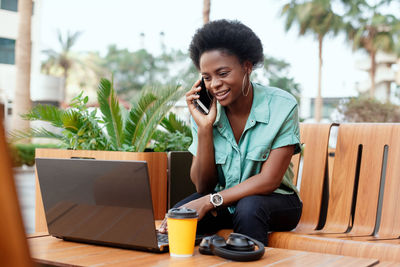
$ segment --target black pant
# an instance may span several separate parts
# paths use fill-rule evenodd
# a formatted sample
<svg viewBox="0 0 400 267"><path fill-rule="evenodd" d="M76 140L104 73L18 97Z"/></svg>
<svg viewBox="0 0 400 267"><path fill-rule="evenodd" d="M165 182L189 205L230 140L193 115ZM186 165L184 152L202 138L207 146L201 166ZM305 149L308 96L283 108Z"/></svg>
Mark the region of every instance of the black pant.
<svg viewBox="0 0 400 267"><path fill-rule="evenodd" d="M232 215L226 207L218 209L217 216L213 216L209 211L198 223L197 230L197 234L210 234L215 233L221 229L233 228L234 232L244 234L263 242L267 247L268 243L268 232L273 231L289 231L296 227L301 215L302 209L302 204L298 197L295 193L286 195L276 193L272 193L268 195L255 195L246 197L239 200L236 204L235 212ZM198 193L195 193L177 203L174 207L179 207L191 201L204 196Z"/></svg>

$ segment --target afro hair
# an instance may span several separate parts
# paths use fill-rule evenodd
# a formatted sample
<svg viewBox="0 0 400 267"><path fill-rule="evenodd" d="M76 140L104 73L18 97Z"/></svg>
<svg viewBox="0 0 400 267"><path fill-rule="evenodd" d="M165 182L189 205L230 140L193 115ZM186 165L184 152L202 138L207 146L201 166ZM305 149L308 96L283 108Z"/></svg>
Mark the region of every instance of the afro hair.
<svg viewBox="0 0 400 267"><path fill-rule="evenodd" d="M250 61L254 67L262 65L264 60L262 43L255 33L247 26L236 20L231 21L227 20L215 20L217 21L212 21L206 24L201 28L197 30L190 44L189 49L190 57L197 69L200 69L200 57L205 52L213 50L220 50L234 55L238 57L240 64L246 61Z"/></svg>

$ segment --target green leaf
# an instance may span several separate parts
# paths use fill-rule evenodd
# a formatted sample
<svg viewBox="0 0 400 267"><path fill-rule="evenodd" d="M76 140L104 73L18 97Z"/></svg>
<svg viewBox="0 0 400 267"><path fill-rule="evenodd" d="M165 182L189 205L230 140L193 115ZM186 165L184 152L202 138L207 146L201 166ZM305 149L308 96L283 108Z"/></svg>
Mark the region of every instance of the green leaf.
<svg viewBox="0 0 400 267"><path fill-rule="evenodd" d="M63 125L64 128L74 133L77 133L80 128L82 127L83 123L83 118L82 120L81 115L78 111L70 109L68 110L67 110L62 114L61 118Z"/></svg>
<svg viewBox="0 0 400 267"><path fill-rule="evenodd" d="M146 118L146 110L150 109L151 106L155 103L157 99L155 95L151 93L143 92L141 96L137 102L133 104L128 116L125 129L126 134L125 135L125 142L123 143L136 147L137 139L143 132L144 126L143 122Z"/></svg>
<svg viewBox="0 0 400 267"><path fill-rule="evenodd" d="M50 122L53 126L57 127L61 127L63 126L62 117L64 112L63 110L51 105L38 105L34 107L33 107L30 112L21 116L23 119L33 121L38 120Z"/></svg>
<svg viewBox="0 0 400 267"><path fill-rule="evenodd" d="M169 132L172 133L179 132L187 136L191 137L191 131L190 127L186 125L186 124L183 120L179 120L174 113L169 113L169 115L163 118L160 124L163 127Z"/></svg>
<svg viewBox="0 0 400 267"><path fill-rule="evenodd" d="M112 143L117 149L121 148L124 139L123 126L123 122L120 108L118 99L112 83L108 80L103 78L100 82L97 96L101 111L103 115L102 117L106 125L107 131Z"/></svg>
<svg viewBox="0 0 400 267"><path fill-rule="evenodd" d="M18 131L20 130L9 132L10 140L11 142L15 142L21 140L35 138L45 138L54 139L62 141L66 138L62 135L57 134L49 131L43 128L32 128L27 131Z"/></svg>
<svg viewBox="0 0 400 267"><path fill-rule="evenodd" d="M161 122L164 117L173 106L178 99L184 95L184 89L179 85L175 87L170 86L158 91L158 98L155 104L150 107L146 112L145 120L143 122L144 124L143 133L137 140L137 147L138 151L143 151L146 147L157 127Z"/></svg>

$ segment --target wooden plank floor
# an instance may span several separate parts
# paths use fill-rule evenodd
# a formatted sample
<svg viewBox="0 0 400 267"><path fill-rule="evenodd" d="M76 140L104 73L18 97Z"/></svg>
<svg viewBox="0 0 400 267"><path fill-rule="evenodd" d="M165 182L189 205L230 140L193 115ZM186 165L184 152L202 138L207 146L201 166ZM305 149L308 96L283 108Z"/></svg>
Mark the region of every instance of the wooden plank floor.
<svg viewBox="0 0 400 267"><path fill-rule="evenodd" d="M242 262L234 262L220 258L216 256L207 256L199 254L197 247L194 256L189 258L171 258L168 253L158 254L125 249L106 247L87 244L64 241L50 236L29 237L28 240L32 257L37 263L49 264L60 266L139 266L143 267L150 266L171 266L175 267L198 266L243 266ZM266 247L266 251L262 259L254 262L246 263L246 266L336 266L344 267L347 266L351 267L356 266L373 266L378 263L378 260L309 252L281 249Z"/></svg>

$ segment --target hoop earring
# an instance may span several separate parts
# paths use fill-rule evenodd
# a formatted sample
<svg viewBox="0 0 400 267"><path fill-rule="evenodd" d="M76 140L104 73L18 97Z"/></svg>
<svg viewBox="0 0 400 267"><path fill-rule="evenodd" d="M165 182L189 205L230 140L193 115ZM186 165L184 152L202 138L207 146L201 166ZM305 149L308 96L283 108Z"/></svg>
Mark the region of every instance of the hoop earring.
<svg viewBox="0 0 400 267"><path fill-rule="evenodd" d="M242 86L242 92L243 96L247 96L249 93L250 89L250 85L249 74L247 74L249 73L245 74L243 79ZM247 87L247 91L246 93L244 92L245 86L245 81L246 79Z"/></svg>

